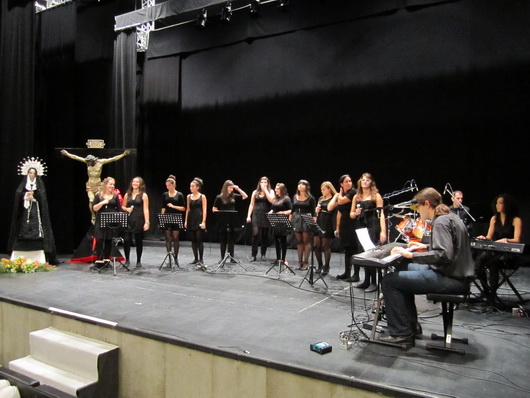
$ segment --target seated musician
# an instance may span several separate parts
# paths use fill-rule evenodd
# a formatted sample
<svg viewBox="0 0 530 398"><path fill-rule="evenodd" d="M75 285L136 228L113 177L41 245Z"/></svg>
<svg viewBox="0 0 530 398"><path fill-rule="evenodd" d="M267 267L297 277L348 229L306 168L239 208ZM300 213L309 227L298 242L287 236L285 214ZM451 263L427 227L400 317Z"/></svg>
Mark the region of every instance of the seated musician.
<svg viewBox="0 0 530 398"><path fill-rule="evenodd" d="M514 199L509 195L505 194L501 194L494 199L492 206L494 213L490 220L488 231L486 236L478 236L477 239L486 239L504 243L520 243L522 234L522 220L518 216L518 207ZM509 253L499 256L490 251L484 251L476 258L475 267L476 275L482 285L484 294L488 300L492 300L498 287L499 281L499 268L503 263L511 261L513 257ZM486 269L489 269L490 280L488 284Z"/></svg>
<svg viewBox="0 0 530 398"><path fill-rule="evenodd" d="M432 188L425 188L416 194L417 209L422 219L432 220L432 229L431 240L428 245L420 242L410 242L407 247L396 247L392 249L392 253L397 253L413 261L405 265L404 269L387 274L382 281L382 289L385 300L388 327L390 336L381 337L380 341L412 346L417 335L421 334L421 327L418 322L414 295L432 293L462 294L467 292L469 288L469 283L468 279L474 275L474 266L467 229L460 218L449 210L447 206L442 203L442 198L439 192ZM415 252L415 250L426 250L423 252Z"/></svg>

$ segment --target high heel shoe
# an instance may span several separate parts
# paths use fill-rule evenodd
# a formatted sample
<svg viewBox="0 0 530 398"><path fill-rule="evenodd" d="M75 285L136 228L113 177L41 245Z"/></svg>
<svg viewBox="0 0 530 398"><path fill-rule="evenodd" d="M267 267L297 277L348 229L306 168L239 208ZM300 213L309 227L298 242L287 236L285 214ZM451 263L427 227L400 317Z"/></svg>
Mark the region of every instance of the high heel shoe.
<svg viewBox="0 0 530 398"><path fill-rule="evenodd" d="M374 292L377 290L377 285L375 284L370 284L365 290L365 292L369 293Z"/></svg>
<svg viewBox="0 0 530 398"><path fill-rule="evenodd" d="M370 284L369 283L369 282L365 280L365 281L361 282L363 283L359 283L353 286L355 287L353 288L364 289L368 288Z"/></svg>

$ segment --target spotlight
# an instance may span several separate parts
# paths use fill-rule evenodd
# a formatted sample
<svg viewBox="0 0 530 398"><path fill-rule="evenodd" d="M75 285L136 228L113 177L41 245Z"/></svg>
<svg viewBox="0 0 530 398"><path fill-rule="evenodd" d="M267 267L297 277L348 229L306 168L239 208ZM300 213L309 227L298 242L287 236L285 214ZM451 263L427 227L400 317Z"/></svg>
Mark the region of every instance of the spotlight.
<svg viewBox="0 0 530 398"><path fill-rule="evenodd" d="M250 7L250 15L253 17L257 17L259 13L260 0L251 0Z"/></svg>
<svg viewBox="0 0 530 398"><path fill-rule="evenodd" d="M289 9L289 0L279 0L279 3L278 8L279 8L283 11L285 11Z"/></svg>
<svg viewBox="0 0 530 398"><path fill-rule="evenodd" d="M232 5L230 1L227 1L221 11L221 21L226 22L226 23L230 22L232 15Z"/></svg>
<svg viewBox="0 0 530 398"><path fill-rule="evenodd" d="M197 27L202 29L206 27L207 17L207 11L204 7L199 13L197 17Z"/></svg>

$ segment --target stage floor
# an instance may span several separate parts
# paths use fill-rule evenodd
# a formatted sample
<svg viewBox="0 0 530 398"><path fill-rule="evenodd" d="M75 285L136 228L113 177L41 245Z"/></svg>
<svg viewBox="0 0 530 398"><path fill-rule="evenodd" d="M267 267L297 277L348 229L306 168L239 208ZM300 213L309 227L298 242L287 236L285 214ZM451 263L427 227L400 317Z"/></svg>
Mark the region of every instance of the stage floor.
<svg viewBox="0 0 530 398"><path fill-rule="evenodd" d="M427 302L424 296L417 297L424 338L416 341L416 347L407 350L356 341L349 350L341 348L339 333L352 330L354 335L362 336L355 326L349 327L352 322L360 325L373 317L374 293L366 294L360 289L351 289L348 283L336 280L335 275L343 271L343 254L333 253L331 274L326 277L327 288L320 279L312 285L304 278L306 271L295 270L296 275L285 272L278 276L276 268L267 273L271 261L250 263L250 246L236 246L236 256L241 264L229 264L215 272L220 255L218 244L205 244L206 273L188 264L192 259L190 242L181 242L180 266L174 273L167 267L160 268L166 254L162 241L148 241L144 250L142 270L119 268L116 277L110 268L100 273L90 271L90 264L61 263L55 272L30 274L0 274L0 297L44 307L53 307L114 322L121 326L146 335L153 334L172 340L234 353L253 361L273 364L287 370L291 368L312 374L365 382L368 389L376 389L394 396L390 391L445 397L529 397L530 383L526 362L530 352L530 320L478 304L465 304L455 312L454 336L469 338L465 355L426 350L425 346L431 333L443 334L440 305ZM521 268L511 279L524 298L529 299L530 268ZM333 352L323 355L310 351L310 343L325 341L333 346ZM515 302L516 296L503 286L499 295L509 302ZM295 268L296 253L290 249L288 258L291 268ZM269 248L268 258L274 257L274 248ZM60 256L65 262L69 257Z"/></svg>

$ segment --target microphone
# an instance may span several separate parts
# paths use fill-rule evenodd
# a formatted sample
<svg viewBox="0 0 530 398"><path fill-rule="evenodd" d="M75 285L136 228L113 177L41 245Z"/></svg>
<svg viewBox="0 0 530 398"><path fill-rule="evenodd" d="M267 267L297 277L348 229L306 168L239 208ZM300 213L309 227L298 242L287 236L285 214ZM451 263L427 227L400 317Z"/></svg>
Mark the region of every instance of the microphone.
<svg viewBox="0 0 530 398"><path fill-rule="evenodd" d="M394 205L393 206L394 208L407 209L413 209L413 207L419 202L415 199Z"/></svg>

